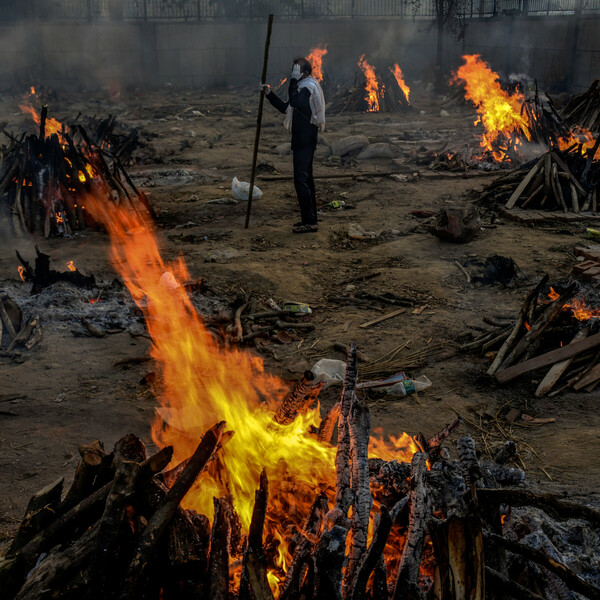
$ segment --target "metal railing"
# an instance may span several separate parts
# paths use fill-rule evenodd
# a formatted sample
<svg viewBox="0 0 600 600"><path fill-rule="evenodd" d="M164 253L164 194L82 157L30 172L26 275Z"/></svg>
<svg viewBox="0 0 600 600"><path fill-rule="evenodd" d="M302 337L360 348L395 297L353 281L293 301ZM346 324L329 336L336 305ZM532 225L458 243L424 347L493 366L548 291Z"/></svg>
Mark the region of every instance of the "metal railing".
<svg viewBox="0 0 600 600"><path fill-rule="evenodd" d="M99 20L196 21L226 19L249 20L266 18L270 13L281 19L309 19L381 17L431 19L435 13L435 0L50 0L0 0L0 20L5 21L34 18L65 20ZM500 15L572 15L579 9L582 14L600 13L600 0L465 0L465 16L470 19Z"/></svg>

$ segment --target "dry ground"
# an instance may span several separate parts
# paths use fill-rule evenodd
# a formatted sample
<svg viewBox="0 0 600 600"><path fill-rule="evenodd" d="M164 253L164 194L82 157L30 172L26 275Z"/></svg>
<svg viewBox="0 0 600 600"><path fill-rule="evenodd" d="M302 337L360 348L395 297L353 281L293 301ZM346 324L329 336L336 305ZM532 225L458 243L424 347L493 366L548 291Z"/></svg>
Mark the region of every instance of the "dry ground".
<svg viewBox="0 0 600 600"><path fill-rule="evenodd" d="M562 394L551 399L533 400L534 384L526 378L500 390L483 377L488 360L452 352L457 339L485 315L514 316L526 291L546 270L552 277L567 276L573 260L572 249L582 237L582 228L562 226L537 229L500 221L466 245L445 244L424 231L410 212L418 207L435 211L444 205L465 203L464 192L490 182L495 175L471 179L435 177L424 168L417 168L424 176L409 184L387 178L318 180L317 188L320 201L343 200L353 209L324 211L317 235L291 236L297 213L291 181L259 182L265 197L254 205L250 229L243 229L245 206L206 204L209 199L229 196L232 176L249 179L257 96L229 91L184 93L170 92L133 94L109 105L102 97L56 98L50 113L68 122L75 114L117 114L121 121L158 136L151 141L163 163L136 165L131 172L155 172L182 168L198 173L190 182L175 178L166 186L156 177L145 186L157 211L162 251L168 259L182 253L193 276L202 278L219 294L252 293L263 299L307 301L314 309L315 331L300 342L273 347L265 356L267 367L290 381L321 357L344 358L330 347L333 342L356 340L361 350L374 359L409 339L411 350L442 344L447 350L445 359L434 357L413 375L427 374L434 386L417 397L375 400L371 406L373 424L391 434L405 431L430 435L454 417L453 408L478 423L477 410L493 403L526 408L529 414L555 418L557 422L539 427L511 426L522 445L529 480L574 496L593 498L599 483L597 394ZM115 359L144 355L149 341L122 333L101 339L74 336L47 321L43 342L17 362L0 356L1 394L22 394L22 398L2 405L17 416L0 416L0 527L4 536L9 535L33 492L62 475L69 481L77 464L77 444L102 439L108 448L124 433L134 432L150 443L149 426L157 400L141 379L152 368L145 364L126 369L113 367ZM471 112L450 107L450 118L440 117L440 101L417 89L413 101L418 110L400 115L360 114L329 117L327 140L359 132L380 140L412 138L399 144L408 151L417 139L467 141L474 135ZM87 232L72 239L4 239L0 252L0 290L13 289L17 280L15 247L31 256L35 242L60 265L72 258L82 271L109 280L115 276L108 259L108 240L104 234ZM327 304L327 294L344 292L346 279L379 270L380 277L356 285L358 289L412 295L428 307L418 315L408 312L365 330L357 326L381 314L368 309ZM512 257L530 280L518 289L476 288L468 285L453 261L496 254ZM259 161L272 163L282 174L291 174L291 157L274 154L273 148L287 140L280 115L267 105ZM367 230L384 230L383 242L342 249L332 243L332 236L351 223L359 223ZM316 174L399 168L388 159L345 166L321 160L315 163ZM15 132L31 125L18 113L16 97L2 100L3 115Z"/></svg>

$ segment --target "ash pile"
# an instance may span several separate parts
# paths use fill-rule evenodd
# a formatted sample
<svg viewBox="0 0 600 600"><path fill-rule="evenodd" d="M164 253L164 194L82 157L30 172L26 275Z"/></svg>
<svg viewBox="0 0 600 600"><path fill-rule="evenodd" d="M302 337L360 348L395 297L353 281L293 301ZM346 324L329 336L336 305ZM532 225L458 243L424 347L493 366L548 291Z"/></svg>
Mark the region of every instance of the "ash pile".
<svg viewBox="0 0 600 600"><path fill-rule="evenodd" d="M20 280L2 282L2 292L0 296L0 355L19 363L29 359L29 352L49 334L54 333L64 336L103 338L114 334L127 333L133 337L144 337L148 336L144 316L120 279L104 280L80 270L73 260L67 261L62 267L58 267L49 254L44 253L36 245L34 258L17 250L15 263ZM229 306L209 289L205 283L190 281L182 284L186 289L195 308L209 319L217 319ZM171 280L167 271L161 283L167 288Z"/></svg>
<svg viewBox="0 0 600 600"><path fill-rule="evenodd" d="M276 563L280 542L264 531L273 502L298 509L293 485L283 486L264 471L258 477L249 531L243 531L230 495L214 498L214 521L180 504L199 476L207 486L219 476L222 449L233 434L222 420L205 432L192 457L167 470L174 448L167 446L149 457L141 441L131 434L120 439L109 454L98 440L79 447L81 458L71 487L63 494L63 479L48 485L32 497L23 520L6 556L0 561L0 579L5 599L78 598L88 594L103 598L298 599L479 598L565 598L575 594L598 598L600 543L594 531L600 521L599 509L535 491L524 486L525 472L506 464L516 455L514 442L500 447L493 462L480 461L472 437L458 438L454 461L444 443L462 422L457 419L428 440L420 434L411 439L415 449L409 462L368 458L370 419L367 407L356 397L356 346L350 345L341 399L312 434L331 444L337 424L337 450L335 479L330 489L314 490L314 503L306 507L303 528L285 530L291 557L284 570ZM275 412L272 427L292 423L318 395L313 381L301 379Z"/></svg>

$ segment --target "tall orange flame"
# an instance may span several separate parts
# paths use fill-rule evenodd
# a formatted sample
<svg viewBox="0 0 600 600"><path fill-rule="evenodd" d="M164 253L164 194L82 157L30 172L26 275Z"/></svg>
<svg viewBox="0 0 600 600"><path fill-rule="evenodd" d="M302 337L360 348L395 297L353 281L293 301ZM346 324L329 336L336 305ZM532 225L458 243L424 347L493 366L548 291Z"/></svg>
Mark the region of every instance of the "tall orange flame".
<svg viewBox="0 0 600 600"><path fill-rule="evenodd" d="M321 47L318 46L312 49L306 58L310 63L312 67L312 77L321 83L323 82L323 57L328 53L326 44Z"/></svg>
<svg viewBox="0 0 600 600"><path fill-rule="evenodd" d="M532 141L531 131L532 125L527 114L521 110L525 97L517 90L511 95L500 87L498 76L479 55L463 55L465 64L460 67L451 82L455 84L461 81L465 83L465 97L475 104L478 115L475 125L481 123L485 129L480 142L481 147L490 152L496 160L501 161L505 158L510 143L516 151L525 142ZM584 154L594 148L595 140L592 132L580 127L575 127L566 136L558 139L559 150L565 150L574 145L580 147L580 151ZM600 159L600 148L595 155L596 160Z"/></svg>
<svg viewBox="0 0 600 600"><path fill-rule="evenodd" d="M396 63L393 69L391 67L390 69L396 80L399 86L403 92L405 96L408 103L410 104L409 96L410 94L410 89L406 83L405 83L402 71L399 65Z"/></svg>
<svg viewBox="0 0 600 600"><path fill-rule="evenodd" d="M24 282L25 282L25 278L24 274L25 270L23 266L19 265L17 268L20 279Z"/></svg>
<svg viewBox="0 0 600 600"><path fill-rule="evenodd" d="M261 359L247 351L221 348L208 331L181 283L190 279L183 259L167 264L161 256L153 225L150 220L116 205L100 201L90 193L83 201L91 215L106 226L111 239L111 259L133 297L145 314L148 330L153 342L151 354L157 365L161 383L158 414L153 425L152 437L158 445L174 445L174 464L192 455L202 433L217 420L225 420L233 435L221 448L215 474L205 476L186 496L182 505L211 516L213 509L212 498L230 494L246 531L250 523L255 493L262 468L266 467L270 482L266 535L280 542L278 564L280 571L269 573L269 579L276 595L278 582L282 580L290 558L288 531L290 527L301 528L317 490L332 490L335 483L335 448L316 439L308 431L320 422L318 406L299 417L289 425L281 426L273 421L274 412L287 390L280 379L265 372ZM401 436L388 447L381 439L372 442L373 455L410 461L414 450L410 436Z"/></svg>
<svg viewBox="0 0 600 600"><path fill-rule="evenodd" d="M524 100L523 94L516 92L511 96L501 88L498 75L477 55L466 55L462 57L466 63L459 68L452 81L456 84L459 80L465 83L465 98L474 102L479 117L474 124L481 123L486 128L480 142L481 147L491 152L496 160L503 160L505 153L497 150L499 141L502 146L503 138L507 141L511 134L515 133L521 135L529 141L531 137L528 120L521 113L521 106Z"/></svg>
<svg viewBox="0 0 600 600"><path fill-rule="evenodd" d="M66 267L67 265L68 270L73 272L77 270L75 266L73 260L71 260L67 262Z"/></svg>
<svg viewBox="0 0 600 600"><path fill-rule="evenodd" d="M107 204L92 197L85 200L89 212L106 226L112 240L112 260L134 298L144 310L149 332L153 340L152 355L160 369L164 388L161 398L161 418L157 418L153 427L153 439L160 445L175 445L174 461L181 461L192 454L200 436L215 419L224 419L234 435L221 450L222 471L219 475L221 481L204 479L185 497L184 506L212 515L212 497L230 493L243 525L249 527L254 501L254 494L262 468L266 466L269 476L281 481L289 478L306 484L313 492L334 482L334 448L320 442L306 432L319 423L319 409L315 408L285 427L273 422L274 409L284 394L286 388L279 379L266 373L260 358L247 352L221 349L206 329L183 286L163 283L187 281L188 275L183 260L168 265L161 257L152 224L114 205L108 214ZM289 519L289 514L269 519L273 535L281 540L282 566L287 555L283 526ZM277 499L274 495L269 511L277 513ZM303 513L297 512L298 526L302 523ZM296 501L302 507L302 497Z"/></svg>
<svg viewBox="0 0 600 600"><path fill-rule="evenodd" d="M365 98L368 105L368 112L379 112L379 101L384 88L379 82L374 68L366 61L365 54L364 54L359 58L358 65L364 73L366 79L365 90L367 94Z"/></svg>

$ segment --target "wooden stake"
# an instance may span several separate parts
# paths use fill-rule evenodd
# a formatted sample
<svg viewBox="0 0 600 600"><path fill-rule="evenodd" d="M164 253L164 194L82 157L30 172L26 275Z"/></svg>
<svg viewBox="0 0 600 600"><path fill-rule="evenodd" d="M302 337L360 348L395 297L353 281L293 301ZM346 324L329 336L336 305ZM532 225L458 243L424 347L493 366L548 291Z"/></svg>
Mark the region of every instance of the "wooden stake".
<svg viewBox="0 0 600 600"><path fill-rule="evenodd" d="M260 95L259 105L255 138L253 155L253 159L250 183L248 194L247 209L245 224L245 229L248 229L251 211L252 200L256 169L258 151L262 119L262 115L265 95L264 87ZM269 51L273 20L273 13L268 16L267 36L265 46L263 66L261 81L262 85L266 83L267 72Z"/></svg>

